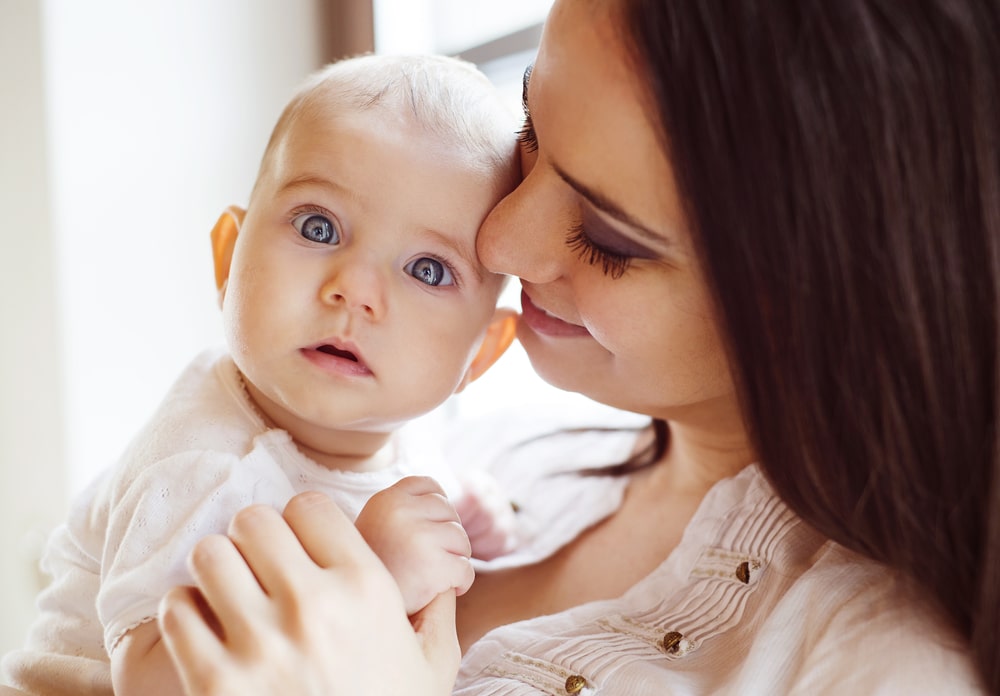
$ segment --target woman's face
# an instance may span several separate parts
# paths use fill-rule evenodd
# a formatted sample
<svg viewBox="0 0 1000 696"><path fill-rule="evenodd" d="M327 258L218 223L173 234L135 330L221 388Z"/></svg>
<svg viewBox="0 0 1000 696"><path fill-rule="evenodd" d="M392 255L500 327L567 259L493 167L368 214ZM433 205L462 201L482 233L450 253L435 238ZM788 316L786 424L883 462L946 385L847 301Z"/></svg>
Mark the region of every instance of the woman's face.
<svg viewBox="0 0 1000 696"><path fill-rule="evenodd" d="M735 395L706 286L697 263L671 169L646 104L642 77L629 63L614 24L595 17L593 3L557 0L547 22L536 62L526 82L527 123L522 144L525 179L486 219L478 237L478 251L487 268L521 277L523 314L517 334L538 373L550 383L620 408L672 420L723 402L730 407Z"/></svg>

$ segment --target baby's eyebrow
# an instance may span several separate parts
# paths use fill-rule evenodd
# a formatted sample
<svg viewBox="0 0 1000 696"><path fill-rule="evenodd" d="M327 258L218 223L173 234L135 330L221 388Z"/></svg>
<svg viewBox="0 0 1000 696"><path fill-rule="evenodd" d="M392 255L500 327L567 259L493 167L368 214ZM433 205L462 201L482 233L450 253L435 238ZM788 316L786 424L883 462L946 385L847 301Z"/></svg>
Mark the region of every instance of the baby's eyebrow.
<svg viewBox="0 0 1000 696"><path fill-rule="evenodd" d="M431 228L423 228L422 233L448 248L464 261L467 266L472 269L478 282L483 282L484 278L484 269L475 250L475 244L470 245L459 242L454 237Z"/></svg>
<svg viewBox="0 0 1000 696"><path fill-rule="evenodd" d="M477 281L481 283L485 277L485 270L482 265L475 250L475 244L465 244L459 241L455 237L431 228L423 228L419 232L449 249L465 263L473 272ZM351 191L333 181L314 174L304 174L295 177L283 183L278 190L278 195L304 188L321 187L342 194L353 195Z"/></svg>
<svg viewBox="0 0 1000 696"><path fill-rule="evenodd" d="M351 194L347 189L333 181L318 175L308 174L304 174L293 178L283 183L278 189L278 193L282 194L299 189L313 187L318 187L325 188L340 193Z"/></svg>

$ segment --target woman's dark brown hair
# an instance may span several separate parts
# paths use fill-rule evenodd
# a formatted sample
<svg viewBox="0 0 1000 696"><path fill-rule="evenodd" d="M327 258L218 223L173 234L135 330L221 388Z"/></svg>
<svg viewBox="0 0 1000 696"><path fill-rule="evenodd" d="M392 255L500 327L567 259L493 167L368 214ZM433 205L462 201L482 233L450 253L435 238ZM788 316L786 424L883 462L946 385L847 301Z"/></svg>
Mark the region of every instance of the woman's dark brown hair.
<svg viewBox="0 0 1000 696"><path fill-rule="evenodd" d="M968 640L986 689L1000 694L1000 369L1000 3L989 0L627 0L625 22L640 69L649 77L652 99L700 254L714 292L745 415L763 467L781 497L809 523L842 544L903 572L918 583Z"/></svg>

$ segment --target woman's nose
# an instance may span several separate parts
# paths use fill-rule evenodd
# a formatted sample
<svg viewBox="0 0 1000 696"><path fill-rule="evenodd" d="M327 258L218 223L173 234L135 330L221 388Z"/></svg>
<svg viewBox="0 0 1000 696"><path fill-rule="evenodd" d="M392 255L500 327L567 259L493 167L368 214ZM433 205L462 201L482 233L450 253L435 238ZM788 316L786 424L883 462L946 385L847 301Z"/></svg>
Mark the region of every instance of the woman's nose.
<svg viewBox="0 0 1000 696"><path fill-rule="evenodd" d="M341 306L351 312L356 313L370 320L378 320L384 315L386 307L385 280L374 263L353 260L339 265L331 271L320 289L320 301L330 306Z"/></svg>
<svg viewBox="0 0 1000 696"><path fill-rule="evenodd" d="M559 225L565 225L568 211L558 211L558 196L551 190L547 191L541 178L531 171L516 189L496 205L481 225L477 238L477 252L483 264L493 272L517 276L532 283L538 284L556 280L562 273L561 265L565 249L565 231Z"/></svg>

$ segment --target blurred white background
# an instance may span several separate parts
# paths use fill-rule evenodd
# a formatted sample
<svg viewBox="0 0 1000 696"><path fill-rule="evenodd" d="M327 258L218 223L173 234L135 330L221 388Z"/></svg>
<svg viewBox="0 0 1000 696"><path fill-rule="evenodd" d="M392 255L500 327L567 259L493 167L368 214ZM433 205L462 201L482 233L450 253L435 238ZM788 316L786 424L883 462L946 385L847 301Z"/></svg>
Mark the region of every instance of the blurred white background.
<svg viewBox="0 0 1000 696"><path fill-rule="evenodd" d="M458 54L480 63L519 112L520 79L551 0L376 0L151 0L0 0L0 327L0 554L0 654L21 644L41 581L36 560L46 534L63 519L70 498L98 472L112 463L190 358L207 345L221 343L207 233L226 204L245 204L272 124L299 80L328 60L373 45L377 52L437 52ZM549 388L535 377L518 346L445 411L475 413L512 403L572 404L581 398ZM516 282L503 302L515 305Z"/></svg>

